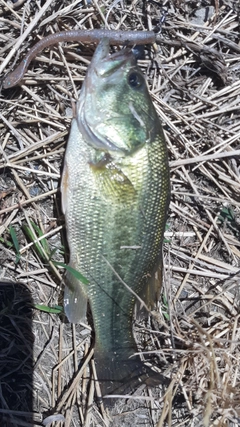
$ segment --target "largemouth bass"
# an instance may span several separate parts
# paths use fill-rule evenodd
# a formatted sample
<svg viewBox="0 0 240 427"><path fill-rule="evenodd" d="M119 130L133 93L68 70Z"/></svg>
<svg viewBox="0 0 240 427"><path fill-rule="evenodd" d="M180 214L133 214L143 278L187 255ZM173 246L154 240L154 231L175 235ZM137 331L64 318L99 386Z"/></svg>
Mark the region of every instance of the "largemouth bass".
<svg viewBox="0 0 240 427"><path fill-rule="evenodd" d="M61 187L62 193L62 205L66 220L67 234L70 251L70 266L85 276L90 283L84 285L68 272L64 300L66 314L70 322L77 323L85 319L87 303L89 299L94 323L95 335L95 359L98 378L100 382L103 395L114 393L121 394L134 390L143 382L150 384L164 380L163 376L155 372L143 363L138 355L134 355L137 351L132 329L132 318L137 294L149 305L153 305L157 292L153 279L157 267L161 261L161 254L163 237L169 200L169 172L166 146L160 122L150 97L144 77L129 48L110 55L108 39L103 39L99 44L92 59L82 88L77 106L77 116L73 119L66 153Z"/></svg>

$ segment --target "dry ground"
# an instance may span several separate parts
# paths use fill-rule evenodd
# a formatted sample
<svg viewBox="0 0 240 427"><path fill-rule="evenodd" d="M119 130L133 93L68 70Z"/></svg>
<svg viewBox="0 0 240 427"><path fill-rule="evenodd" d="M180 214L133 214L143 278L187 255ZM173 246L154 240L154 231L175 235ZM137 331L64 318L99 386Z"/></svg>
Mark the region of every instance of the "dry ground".
<svg viewBox="0 0 240 427"><path fill-rule="evenodd" d="M5 73L12 69L29 48L43 36L57 31L74 28L149 29L160 25L162 41L160 45L149 47L139 62L146 75L156 108L162 120L169 150L172 192L164 249L165 269L162 296L158 309L145 325L136 324L140 348L155 367L172 379L169 389L138 390L133 400L119 401L110 417L94 403L94 370L91 347L91 328L88 324L74 326L66 323L65 316L29 308L29 304L61 305L63 270L46 261L27 236L24 225L35 227L35 238L42 229L44 247L54 261L67 261L67 250L60 204L59 184L65 148L74 104L95 47L72 43L56 46L41 53L30 67L20 87L2 91L0 117L0 251L1 257L0 280L21 281L26 287L0 285L0 426L39 426L48 415L61 415L50 426L112 426L238 426L240 422L239 356L240 202L240 82L239 1L181 1L62 0L5 2L0 0L0 71Z"/></svg>

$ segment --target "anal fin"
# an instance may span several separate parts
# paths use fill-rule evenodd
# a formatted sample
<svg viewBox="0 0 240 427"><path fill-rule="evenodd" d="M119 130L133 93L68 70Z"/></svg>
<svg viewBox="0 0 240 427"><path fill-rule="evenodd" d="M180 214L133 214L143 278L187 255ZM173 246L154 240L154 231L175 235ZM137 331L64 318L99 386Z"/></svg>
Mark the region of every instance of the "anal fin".
<svg viewBox="0 0 240 427"><path fill-rule="evenodd" d="M87 295L86 286L78 280L68 271L66 275L66 281L64 295L64 303L65 313L70 323L77 323L84 322L86 317L87 305L88 298Z"/></svg>

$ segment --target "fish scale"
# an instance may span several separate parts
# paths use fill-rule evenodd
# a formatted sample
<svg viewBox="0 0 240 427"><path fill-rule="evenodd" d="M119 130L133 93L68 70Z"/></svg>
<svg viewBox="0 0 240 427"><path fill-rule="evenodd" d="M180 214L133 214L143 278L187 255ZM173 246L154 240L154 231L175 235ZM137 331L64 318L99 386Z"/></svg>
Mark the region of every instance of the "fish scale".
<svg viewBox="0 0 240 427"><path fill-rule="evenodd" d="M95 358L97 374L103 396L114 393L123 394L135 389L143 382L152 385L164 381L163 376L152 370L142 362L137 352L137 347L133 336L132 323L133 312L136 301L134 294L125 286L124 282L151 307L156 301L158 288L154 283L155 272L161 260L162 243L169 200L169 176L167 150L160 122L149 95L144 78L132 54L128 49L109 55L109 40L102 40L95 52L84 83L77 106L77 117L73 119L66 153L61 187L62 191L62 204L66 220L67 234L70 251L70 265L89 280L89 285L84 285L68 272L66 280L65 299L65 311L70 321L76 323L85 319L87 300L89 300L94 323L95 337Z"/></svg>

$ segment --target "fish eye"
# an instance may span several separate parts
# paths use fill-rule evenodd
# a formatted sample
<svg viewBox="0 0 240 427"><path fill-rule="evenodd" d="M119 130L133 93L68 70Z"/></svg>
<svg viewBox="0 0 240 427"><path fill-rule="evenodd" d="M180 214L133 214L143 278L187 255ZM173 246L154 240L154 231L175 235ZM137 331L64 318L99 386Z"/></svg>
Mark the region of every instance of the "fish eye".
<svg viewBox="0 0 240 427"><path fill-rule="evenodd" d="M130 72L128 76L128 82L131 87L135 89L139 89L143 84L144 83L144 79L142 75L140 73L134 72Z"/></svg>

